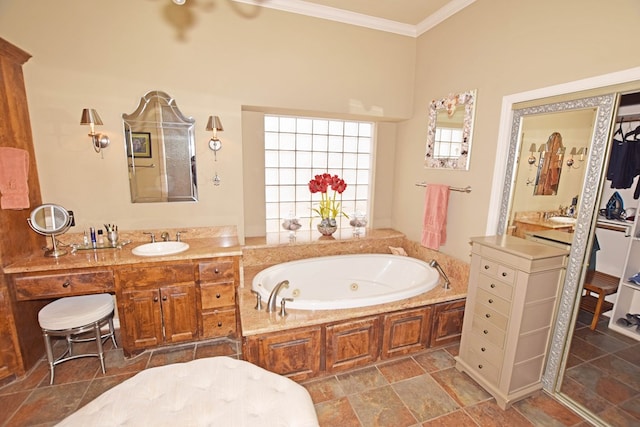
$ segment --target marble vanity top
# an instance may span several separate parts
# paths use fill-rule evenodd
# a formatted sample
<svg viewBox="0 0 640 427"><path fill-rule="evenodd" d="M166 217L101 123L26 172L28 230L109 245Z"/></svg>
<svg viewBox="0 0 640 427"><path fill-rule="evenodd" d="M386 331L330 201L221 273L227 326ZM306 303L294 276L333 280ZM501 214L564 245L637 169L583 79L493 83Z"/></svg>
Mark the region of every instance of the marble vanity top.
<svg viewBox="0 0 640 427"><path fill-rule="evenodd" d="M235 234L215 233L196 233L189 230L191 234L184 234L182 240L189 244L189 250L171 255L157 256L137 256L131 253L135 247L149 242L149 237L140 232L122 233L122 241L129 239L133 241L120 248L101 248L94 250L78 250L72 254L70 249L68 254L57 258L45 257L42 252L37 252L4 267L3 270L5 274L84 268L139 264L154 262L176 261L226 256L242 256L242 249ZM67 243L74 241L74 236L66 236ZM61 235L58 240L63 240Z"/></svg>
<svg viewBox="0 0 640 427"><path fill-rule="evenodd" d="M573 224L560 222L542 218L521 217L514 220L516 221L528 224L541 226L546 228L553 229L564 229L575 226Z"/></svg>

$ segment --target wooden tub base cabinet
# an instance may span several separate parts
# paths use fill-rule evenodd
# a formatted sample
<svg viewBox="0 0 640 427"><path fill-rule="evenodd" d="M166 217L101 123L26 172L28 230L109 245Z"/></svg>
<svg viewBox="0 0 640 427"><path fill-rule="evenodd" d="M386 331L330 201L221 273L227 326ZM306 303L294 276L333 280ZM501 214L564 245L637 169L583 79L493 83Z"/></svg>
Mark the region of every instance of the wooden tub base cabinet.
<svg viewBox="0 0 640 427"><path fill-rule="evenodd" d="M243 356L246 360L273 372L286 376L297 381L368 365L382 359L387 359L416 352L429 347L434 347L455 342L460 338L465 299L455 301L353 319L256 335L242 336ZM438 331L438 339L430 340L432 331Z"/></svg>

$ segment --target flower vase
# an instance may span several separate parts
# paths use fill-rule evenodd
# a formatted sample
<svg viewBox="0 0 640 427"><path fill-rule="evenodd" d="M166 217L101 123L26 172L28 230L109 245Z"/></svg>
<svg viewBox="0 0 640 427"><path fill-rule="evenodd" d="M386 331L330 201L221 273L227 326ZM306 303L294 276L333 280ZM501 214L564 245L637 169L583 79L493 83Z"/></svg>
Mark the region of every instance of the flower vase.
<svg viewBox="0 0 640 427"><path fill-rule="evenodd" d="M337 224L335 220L336 219L324 218L323 218L319 224L317 226L318 231L324 236L331 236L337 229Z"/></svg>

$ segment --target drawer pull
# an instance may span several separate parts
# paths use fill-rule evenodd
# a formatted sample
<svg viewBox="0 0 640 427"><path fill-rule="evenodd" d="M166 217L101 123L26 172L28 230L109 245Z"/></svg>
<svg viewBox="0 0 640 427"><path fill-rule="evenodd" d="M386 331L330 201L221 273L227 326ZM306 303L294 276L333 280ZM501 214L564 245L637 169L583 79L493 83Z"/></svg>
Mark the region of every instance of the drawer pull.
<svg viewBox="0 0 640 427"><path fill-rule="evenodd" d="M154 302L157 302L158 301L158 297L156 295L153 299Z"/></svg>
<svg viewBox="0 0 640 427"><path fill-rule="evenodd" d="M483 332L485 335L489 333L489 331L485 329L484 331L483 329Z"/></svg>
<svg viewBox="0 0 640 427"><path fill-rule="evenodd" d="M491 314L490 313L486 313L485 316L486 318L490 318L491 316Z"/></svg>
<svg viewBox="0 0 640 427"><path fill-rule="evenodd" d="M166 295L162 297L163 302L164 301L167 301L167 296Z"/></svg>
<svg viewBox="0 0 640 427"><path fill-rule="evenodd" d="M484 268L486 270L487 270L491 267L489 265L485 265Z"/></svg>
<svg viewBox="0 0 640 427"><path fill-rule="evenodd" d="M214 271L215 274L219 274L220 272L221 271L217 268L215 268Z"/></svg>
<svg viewBox="0 0 640 427"><path fill-rule="evenodd" d="M481 365L480 363L478 366L479 369L482 369L483 367L482 363Z"/></svg>
<svg viewBox="0 0 640 427"><path fill-rule="evenodd" d="M481 351L484 352L486 351L486 348L485 347L481 347Z"/></svg>
<svg viewBox="0 0 640 427"><path fill-rule="evenodd" d="M506 277L507 275L506 271L505 273L504 271L502 274L503 277Z"/></svg>
<svg viewBox="0 0 640 427"><path fill-rule="evenodd" d="M71 283L69 281L65 281L62 285L63 288L65 288L69 287Z"/></svg>
<svg viewBox="0 0 640 427"><path fill-rule="evenodd" d="M221 297L221 294L220 293L216 293L216 298L220 299L219 298Z"/></svg>
<svg viewBox="0 0 640 427"><path fill-rule="evenodd" d="M222 327L222 322L218 322L217 326L218 324L218 327Z"/></svg>
<svg viewBox="0 0 640 427"><path fill-rule="evenodd" d="M495 288L496 286L493 282L490 286L491 288Z"/></svg>
<svg viewBox="0 0 640 427"><path fill-rule="evenodd" d="M494 302L493 299L488 299L488 302L491 304Z"/></svg>

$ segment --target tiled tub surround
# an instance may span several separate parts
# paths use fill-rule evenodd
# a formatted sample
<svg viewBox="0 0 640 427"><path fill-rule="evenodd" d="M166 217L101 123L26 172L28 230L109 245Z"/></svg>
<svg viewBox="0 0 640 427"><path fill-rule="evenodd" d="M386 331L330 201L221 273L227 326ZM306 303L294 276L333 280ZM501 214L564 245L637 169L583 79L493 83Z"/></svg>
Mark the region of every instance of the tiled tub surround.
<svg viewBox="0 0 640 427"><path fill-rule="evenodd" d="M237 291L243 341L243 358L296 379L304 379L374 362L380 358L388 358L396 353L392 343L386 342L383 336L392 334L386 321L396 321L397 332L410 340L415 338L419 343L399 350L397 354L405 354L429 346L432 316L436 305L445 306L454 301L458 312L462 311L467 290L469 266L464 262L428 249L406 239L404 235L393 230L384 229L380 230L367 230L367 235L359 238L350 237L310 242L295 242L278 245L269 244L265 239L249 239L243 251L244 277L243 285ZM403 247L408 255L427 261L435 259L440 263L451 281L451 288L445 291L440 284L434 289L418 296L390 303L352 309L312 311L288 309L288 316L282 317L279 313L269 313L255 310L256 298L251 292L251 284L254 276L263 269L282 262L319 256L361 253L390 253L389 247ZM349 346L354 343L363 347L364 354L349 360L340 358L341 348L336 348L344 338ZM420 321L419 331L404 328L411 328ZM287 355L295 355L292 360L287 360Z"/></svg>

